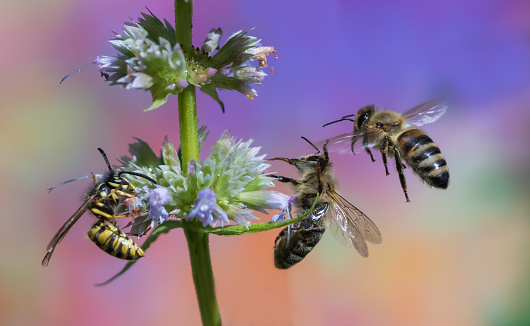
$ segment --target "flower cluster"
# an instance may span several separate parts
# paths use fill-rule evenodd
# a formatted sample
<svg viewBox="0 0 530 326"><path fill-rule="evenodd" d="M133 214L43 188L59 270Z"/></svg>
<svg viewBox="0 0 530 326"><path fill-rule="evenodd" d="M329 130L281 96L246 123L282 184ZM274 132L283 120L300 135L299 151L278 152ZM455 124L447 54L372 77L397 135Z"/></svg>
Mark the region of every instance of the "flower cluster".
<svg viewBox="0 0 530 326"><path fill-rule="evenodd" d="M217 93L218 89L236 90L250 98L258 94L251 85L260 83L267 74L260 69L267 66L266 56L271 53L278 57L274 47L258 47L259 40L243 31L239 31L231 35L224 45L220 46L221 29L211 29L200 49L192 49L191 53L184 53L176 39L175 30L168 21L162 22L150 12L149 14L142 13L143 18L138 18L138 23L125 23L124 33L109 41L119 53L115 56L100 56L95 59L101 73L110 81L110 85L120 85L127 88L150 90L154 102L147 110L158 108L166 102L169 95L178 94L190 84L198 87L220 104L224 113L224 105ZM258 60L258 67L249 65L251 60Z"/></svg>
<svg viewBox="0 0 530 326"><path fill-rule="evenodd" d="M133 222L130 234L141 236L148 230L163 222L171 216L183 220L198 220L204 225L226 225L233 221L238 224L250 226L250 219L256 219L252 210L263 212L267 209L287 210L289 197L281 193L266 189L274 186L273 178L264 173L269 166L264 159L264 155L258 156L259 147L251 147L252 140L244 142L241 140L237 141L226 132L217 141L213 146L209 156L202 163L192 160L188 165L187 173L183 172L178 152L166 137L162 147L162 157L158 158L147 144L139 140L129 146L132 157L121 157L125 165L122 170L139 172L158 181L156 187L144 185L146 179L132 175L128 176L131 182L137 186L137 195L126 203L133 215L138 216ZM201 127L200 143L201 147L207 135Z"/></svg>

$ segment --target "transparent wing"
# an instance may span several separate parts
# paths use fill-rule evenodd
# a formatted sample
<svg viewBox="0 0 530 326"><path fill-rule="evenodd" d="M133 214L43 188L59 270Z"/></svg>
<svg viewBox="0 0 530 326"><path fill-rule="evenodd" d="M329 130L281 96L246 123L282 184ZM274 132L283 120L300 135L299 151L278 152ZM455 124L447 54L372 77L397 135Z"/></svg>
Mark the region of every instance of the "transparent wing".
<svg viewBox="0 0 530 326"><path fill-rule="evenodd" d="M365 132L361 131L362 132L354 132L346 133L324 140L317 142L316 145L318 148L322 148L325 142L328 141L328 150L331 152L338 152L342 154L347 153L356 153L360 151L359 149L354 151L353 148L358 140L362 138ZM366 144L367 147L371 147L376 144Z"/></svg>
<svg viewBox="0 0 530 326"><path fill-rule="evenodd" d="M411 125L417 126L421 126L435 121L441 117L446 111L448 107L448 102L446 98L441 97L437 97L415 107L403 114L407 120Z"/></svg>
<svg viewBox="0 0 530 326"><path fill-rule="evenodd" d="M332 208L330 211L330 222L332 227L332 231L340 231L335 236L342 242L341 237L350 241L361 256L366 257L368 256L368 250L366 241L377 244L382 242L382 237L376 225L362 212L333 190L328 190L327 194L332 200ZM337 224L339 228L333 228L333 223Z"/></svg>
<svg viewBox="0 0 530 326"><path fill-rule="evenodd" d="M85 212L90 204L91 204L97 195L94 194L71 216L59 230L52 239L48 245L47 249L47 253L42 261L41 265L45 267L47 266L57 244L61 241L71 228L77 221Z"/></svg>

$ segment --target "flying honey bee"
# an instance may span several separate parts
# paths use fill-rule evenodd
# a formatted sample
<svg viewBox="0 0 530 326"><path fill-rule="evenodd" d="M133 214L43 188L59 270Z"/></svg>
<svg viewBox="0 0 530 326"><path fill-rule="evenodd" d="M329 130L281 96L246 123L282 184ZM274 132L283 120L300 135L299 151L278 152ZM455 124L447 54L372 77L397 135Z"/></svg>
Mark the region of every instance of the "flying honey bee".
<svg viewBox="0 0 530 326"><path fill-rule="evenodd" d="M281 182L290 183L296 192L290 204L296 207L298 216L307 212L313 205L318 195L318 201L308 217L285 228L281 231L275 242L274 253L275 267L282 269L286 269L299 262L308 254L321 239L327 227L331 226L336 236L346 244L351 243L363 258L368 256L368 249L366 241L376 244L381 243L382 239L377 226L362 212L337 193L337 183L332 171L332 164L329 159L326 141L323 146L323 155L319 149L306 139L302 137L318 151L314 154L294 159L282 158L274 158L269 160L281 160L295 166L301 176L298 180L281 176L272 176Z"/></svg>
<svg viewBox="0 0 530 326"><path fill-rule="evenodd" d="M124 200L134 196L133 191L135 187L121 176L125 174L138 176L146 179L156 184L156 180L137 172L123 171L116 172L111 167L106 155L102 149L98 148L104 159L110 171L99 178L91 174L94 183L87 195L87 199L79 209L69 218L52 239L47 248L47 252L42 262L42 266L47 266L56 246L64 237L71 228L88 209L98 220L88 232L88 237L100 248L107 253L115 257L123 259L132 260L145 256L143 250L115 225L114 219L131 216L129 213L119 213L125 211L125 207ZM69 180L49 189L50 191L60 185L86 177Z"/></svg>
<svg viewBox="0 0 530 326"><path fill-rule="evenodd" d="M355 155L354 146L357 141L362 139L362 147L370 156L373 163L375 160L370 149L371 147L381 152L386 174L389 175L387 164L387 155L394 158L401 185L407 202L409 202L405 177L403 171L405 167L402 160L425 182L430 186L442 189L447 189L449 181L449 170L446 161L439 148L427 134L417 127L434 122L444 114L449 105L439 97L419 105L403 114L388 110L377 109L372 105L367 105L363 107L355 114L345 116L338 120L325 124L324 126L341 121L350 121L354 122L353 132L337 136L330 139L331 143L348 146Z"/></svg>

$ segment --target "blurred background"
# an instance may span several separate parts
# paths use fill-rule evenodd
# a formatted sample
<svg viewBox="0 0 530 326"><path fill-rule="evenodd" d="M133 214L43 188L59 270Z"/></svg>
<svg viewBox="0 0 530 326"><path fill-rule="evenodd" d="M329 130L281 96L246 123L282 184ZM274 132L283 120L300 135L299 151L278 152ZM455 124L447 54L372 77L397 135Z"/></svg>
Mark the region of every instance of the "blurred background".
<svg viewBox="0 0 530 326"><path fill-rule="evenodd" d="M348 122L322 128L322 124L352 113L369 103L403 112L449 88L458 99L443 117L424 128L442 150L450 166L451 182L446 191L429 188L407 169L406 174L411 202L406 204L395 170L386 177L379 154L373 164L367 155L331 153L343 195L379 225L384 243L369 246L370 258L362 258L351 248L341 246L329 233L303 262L284 272L273 267L273 244L278 231L228 238L211 237L211 252L223 325L530 325L529 135L530 111L530 2L521 0L377 1L204 1L194 2L194 45L200 46L211 27L222 27L226 37L237 30L255 28L251 34L276 47L280 58L268 61L274 70L257 89L259 96L252 100L232 91L219 93L227 108L223 116L217 102L197 91L200 124L207 124L211 135L204 148L208 149L226 128L234 136L255 141L269 157L297 157L315 152L299 136L320 140L352 130ZM159 238L139 263L109 286L93 287L121 270L123 262L105 254L84 238L95 218L85 215L60 244L48 268L39 266L50 238L78 207L90 181L83 180L63 186L48 194L46 189L59 182L107 169L96 148L103 147L114 165L137 136L158 150L165 135L178 144L178 117L176 96L154 112L141 112L151 104L150 93L108 87L94 65L58 84L63 76L102 55L116 54L107 41L131 18L137 18L146 6L159 17L174 22L172 1L19 1L4 2L0 22L1 35L0 120L2 227L0 262L0 325L146 325L199 325L200 321L184 235L180 229ZM275 161L270 171L296 178L296 170ZM277 188L289 194L291 190L283 184Z"/></svg>

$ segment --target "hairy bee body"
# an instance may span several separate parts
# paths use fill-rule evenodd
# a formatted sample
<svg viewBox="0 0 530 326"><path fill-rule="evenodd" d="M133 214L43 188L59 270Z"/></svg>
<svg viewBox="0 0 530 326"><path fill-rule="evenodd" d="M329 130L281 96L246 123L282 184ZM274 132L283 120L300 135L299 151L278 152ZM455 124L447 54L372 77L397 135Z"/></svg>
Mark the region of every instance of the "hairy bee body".
<svg viewBox="0 0 530 326"><path fill-rule="evenodd" d="M363 213L337 193L337 183L332 170L332 164L329 160L326 142L323 155L317 148L318 153L294 159L278 158L270 160L282 160L296 167L300 175L298 180L281 176L275 176L278 181L292 184L295 194L291 204L296 207L296 215L301 216L311 209L318 195L318 200L308 217L283 229L275 240L274 253L274 261L277 268L286 269L303 260L308 253L312 251L323 235L331 220L341 231L341 237L348 242L352 243L361 256L366 257L368 253L366 242L381 243L381 236L375 224Z"/></svg>
<svg viewBox="0 0 530 326"><path fill-rule="evenodd" d="M428 135L418 128L412 128L400 134L397 138L398 148L402 151L402 155L407 165L411 167L416 174L429 185L438 188L447 189L449 181L449 172L446 160L438 147Z"/></svg>
<svg viewBox="0 0 530 326"><path fill-rule="evenodd" d="M326 228L322 223L316 223L312 224L307 228L302 228L299 222L294 224L290 227L285 227L278 236L275 241L274 252L274 259L275 267L281 269L287 269L304 259L307 254L313 250L313 249L323 236ZM291 228L301 228L295 232L291 231ZM304 221L309 219L307 217Z"/></svg>
<svg viewBox="0 0 530 326"><path fill-rule="evenodd" d="M364 149L370 156L372 161L374 161L371 148L381 152L386 174L389 175L387 164L387 156L394 159L402 188L407 202L409 201L405 177L403 171L405 167L402 162L403 160L420 178L430 186L442 189L447 189L449 182L449 171L447 163L440 149L426 133L418 127L435 121L444 114L448 106L440 97L419 105L403 114L389 110L376 109L373 105L367 105L358 110L356 114L350 115L324 125L346 120L354 122L353 132L334 137L329 141L342 145L349 141L348 145L354 154L354 146L357 141L361 141Z"/></svg>
<svg viewBox="0 0 530 326"><path fill-rule="evenodd" d="M405 115L392 111L375 109L373 105L367 105L360 109L355 116L354 134L362 135L363 147L371 156L370 147L378 150L385 155L383 159L387 173L386 162L386 155L394 158L399 175L401 184L406 196L407 201L409 201L406 189L406 182L403 173L402 159L424 181L431 186L443 189L447 188L449 180L449 172L447 163L439 148L425 132L418 128L409 124Z"/></svg>
<svg viewBox="0 0 530 326"><path fill-rule="evenodd" d="M89 231L87 235L100 249L113 256L121 259L130 260L135 260L146 255L144 251L131 239L114 225L105 223L107 222L103 219L99 219L92 227Z"/></svg>

